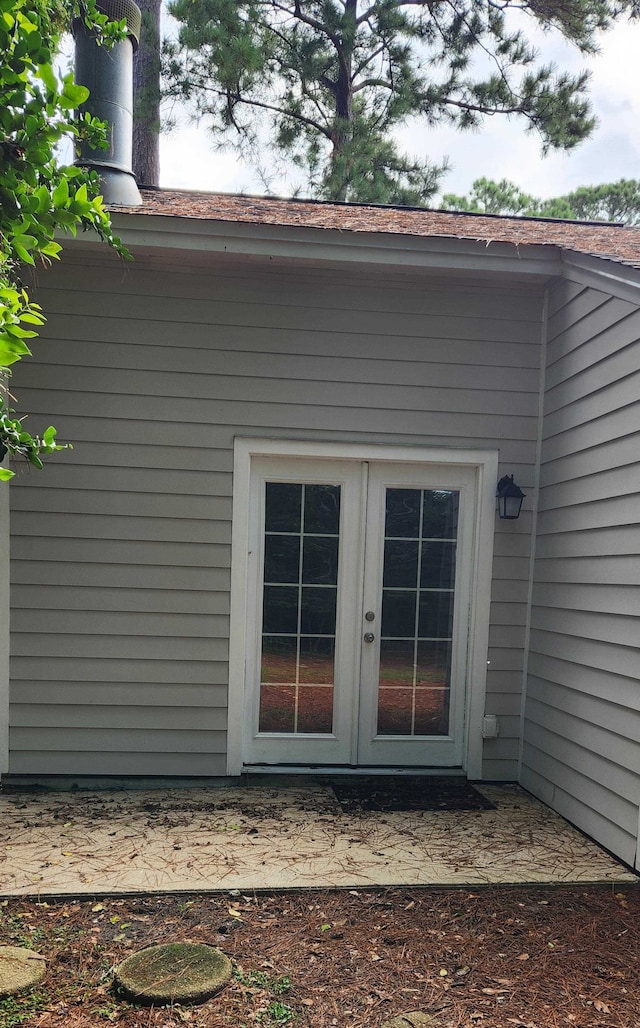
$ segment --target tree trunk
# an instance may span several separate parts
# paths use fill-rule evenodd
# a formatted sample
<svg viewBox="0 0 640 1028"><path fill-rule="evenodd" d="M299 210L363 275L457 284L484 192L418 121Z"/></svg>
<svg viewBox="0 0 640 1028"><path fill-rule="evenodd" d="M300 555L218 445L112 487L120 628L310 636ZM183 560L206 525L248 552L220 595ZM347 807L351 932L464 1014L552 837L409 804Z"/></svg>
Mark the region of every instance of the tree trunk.
<svg viewBox="0 0 640 1028"><path fill-rule="evenodd" d="M142 24L140 44L134 62L134 116L133 139L133 171L139 186L159 186L160 76L160 18L161 0L136 0L142 12Z"/></svg>
<svg viewBox="0 0 640 1028"><path fill-rule="evenodd" d="M353 123L353 97L352 64L356 30L357 0L346 0L343 24L344 28L338 55L338 73L335 92L335 126L332 138L333 147L331 160L334 178L335 199L342 201L347 199L349 182L349 170L346 152L352 139Z"/></svg>

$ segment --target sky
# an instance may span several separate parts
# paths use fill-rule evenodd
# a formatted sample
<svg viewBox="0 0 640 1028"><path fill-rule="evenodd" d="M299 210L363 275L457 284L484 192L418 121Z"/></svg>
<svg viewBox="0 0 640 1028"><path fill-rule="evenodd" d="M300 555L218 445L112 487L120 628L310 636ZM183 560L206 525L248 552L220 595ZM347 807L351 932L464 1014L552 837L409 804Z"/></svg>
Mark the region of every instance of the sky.
<svg viewBox="0 0 640 1028"><path fill-rule="evenodd" d="M590 96L599 124L591 138L569 154L555 153L542 158L538 137L526 134L521 122L494 118L486 120L481 131L460 133L450 129L425 130L413 122L397 135L401 147L421 158L427 157L439 162L447 156L451 167L442 184L444 192L467 193L475 177L508 178L526 191L540 197L558 196L580 186L616 181L622 178L640 178L640 95L638 68L640 61L640 25L624 22L600 37L600 55L587 59L558 39L539 33L532 37L546 60L572 72L587 67L592 73ZM160 140L161 186L167 187L264 194L264 184L252 167L242 164L232 153L213 150L204 125L190 124L187 113L178 116L178 127ZM274 175L269 190L279 196L292 192L284 179Z"/></svg>

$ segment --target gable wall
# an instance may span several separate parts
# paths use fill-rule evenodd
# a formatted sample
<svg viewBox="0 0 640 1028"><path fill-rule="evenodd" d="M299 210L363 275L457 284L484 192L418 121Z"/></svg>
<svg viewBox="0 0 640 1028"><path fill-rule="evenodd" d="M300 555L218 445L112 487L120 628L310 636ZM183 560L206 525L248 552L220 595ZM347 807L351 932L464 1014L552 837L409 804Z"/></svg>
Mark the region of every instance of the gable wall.
<svg viewBox="0 0 640 1028"><path fill-rule="evenodd" d="M640 524L640 311L637 305L568 280L557 285L550 295L541 471L522 772L522 784L630 864L635 861L640 791L640 635L639 630Z"/></svg>
<svg viewBox="0 0 640 1028"><path fill-rule="evenodd" d="M54 422L62 439L74 440L74 453L58 455L43 473L24 474L12 487L12 604L11 772L17 774L220 775L225 769L232 453L234 435L499 449L502 468L532 492L536 451L542 296L540 288L492 289L486 284L328 270L226 262L207 268L172 262L123 264L86 254L44 275L40 299L50 318L34 364L22 364L14 382L23 408L31 411L34 428ZM485 776L516 778L529 567L531 519L527 513L517 523L497 524L492 600L487 711L500 716L501 737L485 744Z"/></svg>

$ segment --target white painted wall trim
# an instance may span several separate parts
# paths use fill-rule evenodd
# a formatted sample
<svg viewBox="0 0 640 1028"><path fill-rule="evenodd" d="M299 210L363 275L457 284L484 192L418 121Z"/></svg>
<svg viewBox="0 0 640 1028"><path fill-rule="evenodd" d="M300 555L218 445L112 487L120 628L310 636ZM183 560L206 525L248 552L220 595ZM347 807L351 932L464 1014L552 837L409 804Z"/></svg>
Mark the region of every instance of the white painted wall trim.
<svg viewBox="0 0 640 1028"><path fill-rule="evenodd" d="M522 774L524 751L525 721L527 698L531 627L531 615L533 604L533 595L536 566L536 551L542 456L546 378L546 368L548 336L549 288L547 285L544 297L541 330L539 391L538 396L538 424L536 446L536 455L534 471L534 491L532 499L532 528L530 542L527 601L520 713L520 728L518 758L518 782Z"/></svg>
<svg viewBox="0 0 640 1028"><path fill-rule="evenodd" d="M10 655L10 486L3 482L0 486L0 773L8 772L9 760L9 707Z"/></svg>
<svg viewBox="0 0 640 1028"><path fill-rule="evenodd" d="M248 559L250 478L251 472L251 453L247 448L244 440L236 440L234 449L232 517L232 534L230 618L227 751L227 775L236 776L242 774L243 760L243 740L244 694L246 647Z"/></svg>
<svg viewBox="0 0 640 1028"><path fill-rule="evenodd" d="M475 468L477 477L477 499L473 577L471 594L475 601L471 604L469 638L469 684L466 717L466 750L465 769L470 779L482 778L483 742L481 728L485 707L490 608L495 517L495 492L498 470L498 453L494 450L461 449L444 447L398 447L386 445L312 442L270 439L249 439L237 438L234 445L231 598L227 755L227 774L239 775L244 767L242 750L244 701L249 529L249 501L252 458L260 456L294 457L356 461L464 465Z"/></svg>

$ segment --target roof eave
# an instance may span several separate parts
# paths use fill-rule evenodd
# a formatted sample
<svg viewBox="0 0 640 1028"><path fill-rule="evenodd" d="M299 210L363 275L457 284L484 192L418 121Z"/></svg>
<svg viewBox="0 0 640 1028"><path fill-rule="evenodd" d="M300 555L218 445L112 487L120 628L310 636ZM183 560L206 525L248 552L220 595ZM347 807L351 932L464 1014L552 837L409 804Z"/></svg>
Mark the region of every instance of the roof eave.
<svg viewBox="0 0 640 1028"><path fill-rule="evenodd" d="M562 273L561 250L557 245L521 244L448 236L416 236L392 233L340 231L333 229L218 220L147 215L143 218L115 210L111 215L114 231L132 251L176 250L259 257L306 260L314 262L465 271L470 272L513 274L524 276L548 277Z"/></svg>
<svg viewBox="0 0 640 1028"><path fill-rule="evenodd" d="M637 304L640 284L640 267L611 257L587 254L565 249L562 253L562 275L566 278L601 290L608 289L612 294Z"/></svg>

